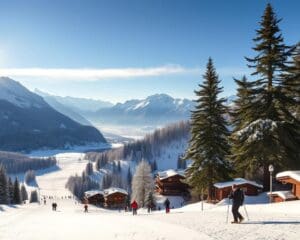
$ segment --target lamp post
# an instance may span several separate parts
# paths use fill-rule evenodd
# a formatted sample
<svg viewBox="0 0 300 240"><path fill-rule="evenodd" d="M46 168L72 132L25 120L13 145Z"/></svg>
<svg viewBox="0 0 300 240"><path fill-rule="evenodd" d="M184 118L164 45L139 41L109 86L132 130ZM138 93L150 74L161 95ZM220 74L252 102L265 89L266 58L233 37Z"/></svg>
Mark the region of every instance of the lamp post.
<svg viewBox="0 0 300 240"><path fill-rule="evenodd" d="M273 175L274 168L272 164L269 165L270 179L270 203L272 203L272 173Z"/></svg>

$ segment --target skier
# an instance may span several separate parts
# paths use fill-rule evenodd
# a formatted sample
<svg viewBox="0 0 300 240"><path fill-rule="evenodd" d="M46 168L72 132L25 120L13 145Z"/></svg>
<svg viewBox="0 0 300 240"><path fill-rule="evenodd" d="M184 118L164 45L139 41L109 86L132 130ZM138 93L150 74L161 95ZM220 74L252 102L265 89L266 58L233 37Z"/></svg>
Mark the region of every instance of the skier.
<svg viewBox="0 0 300 240"><path fill-rule="evenodd" d="M164 203L166 211L166 213L169 213L170 211L170 202L168 198L167 198Z"/></svg>
<svg viewBox="0 0 300 240"><path fill-rule="evenodd" d="M54 202L53 204L52 202L52 210L55 211L56 211L57 205L58 204Z"/></svg>
<svg viewBox="0 0 300 240"><path fill-rule="evenodd" d="M234 221L230 222L234 224L236 223L240 223L244 220L243 216L239 213L239 207L243 205L244 201L244 194L240 187L235 184L232 186L232 190L229 196L229 199L232 199L232 212L234 220Z"/></svg>
<svg viewBox="0 0 300 240"><path fill-rule="evenodd" d="M88 212L88 205L86 203L84 206L84 212Z"/></svg>
<svg viewBox="0 0 300 240"><path fill-rule="evenodd" d="M131 203L131 207L133 211L133 215L137 215L137 213L138 205L136 201L135 200Z"/></svg>
<svg viewBox="0 0 300 240"><path fill-rule="evenodd" d="M46 205L46 198L44 198L44 205Z"/></svg>

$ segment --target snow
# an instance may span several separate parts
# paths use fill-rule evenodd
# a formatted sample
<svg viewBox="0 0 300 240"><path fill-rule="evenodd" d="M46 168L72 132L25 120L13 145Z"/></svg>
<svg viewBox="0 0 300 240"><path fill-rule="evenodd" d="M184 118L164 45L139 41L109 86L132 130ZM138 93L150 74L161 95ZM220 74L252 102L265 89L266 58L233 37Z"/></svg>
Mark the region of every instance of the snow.
<svg viewBox="0 0 300 240"><path fill-rule="evenodd" d="M287 171L281 172L276 175L276 178L289 177L294 179L300 182L300 170L296 170L298 171Z"/></svg>
<svg viewBox="0 0 300 240"><path fill-rule="evenodd" d="M179 175L184 177L185 176L183 171L177 171L173 169L168 169L168 170L160 172L157 173L160 179L161 180L174 176Z"/></svg>
<svg viewBox="0 0 300 240"><path fill-rule="evenodd" d="M87 191L84 193L86 197L90 197L98 194L103 195L104 195L104 192L99 190L89 190L91 191Z"/></svg>
<svg viewBox="0 0 300 240"><path fill-rule="evenodd" d="M239 137L242 137L247 136L247 141L250 142L260 140L263 138L265 133L269 131L272 132L276 129L277 129L277 122L270 119L258 119L239 131L238 130L235 134Z"/></svg>
<svg viewBox="0 0 300 240"><path fill-rule="evenodd" d="M216 183L213 185L217 188L223 188L232 186L233 184L240 185L245 184L249 184L255 186L259 188L263 188L263 186L259 184L255 183L257 182L247 180L243 178L237 178L233 179L233 181L222 182Z"/></svg>
<svg viewBox="0 0 300 240"><path fill-rule="evenodd" d="M278 195L280 197L285 200L291 199L295 199L296 198L295 195L293 195L291 191L274 191L276 192L272 192L272 194L269 192L268 195Z"/></svg>
<svg viewBox="0 0 300 240"><path fill-rule="evenodd" d="M47 105L41 97L31 92L24 87L18 82L6 77L0 77L0 99L5 100L19 107L24 108L28 108L33 107L40 108Z"/></svg>
<svg viewBox="0 0 300 240"><path fill-rule="evenodd" d="M216 205L206 203L202 204L205 210L201 211L201 203L189 204L177 209L171 209L170 214L165 214L163 206L161 211L155 211L149 214L145 209L138 209L138 216L133 216L130 212L107 210L90 205L88 214L83 212L83 205L71 199L61 198L71 194L64 186L68 176L82 172L87 162L83 160L84 154L80 153L63 153L56 156L59 163L59 169L45 173L36 177L40 189L41 195L54 196L59 210L55 212L51 210L51 200L47 199L47 204L27 204L19 206L8 206L0 205L0 240L65 240L69 239L76 240L99 237L108 240L177 240L188 239L192 240L229 239L233 239L254 240L276 240L280 239L293 240L299 239L300 211L300 201L291 201L271 204L267 203L267 195L263 194L256 197L246 197L246 207L250 220L238 225L226 223L226 218L228 206L225 200ZM180 204L180 199L170 197L171 204ZM161 205L164 199L162 195L158 201ZM240 212L245 215L243 206ZM228 219L231 221L231 211Z"/></svg>
<svg viewBox="0 0 300 240"><path fill-rule="evenodd" d="M127 191L123 189L115 187L111 187L111 188L106 189L103 191L106 196L109 195L116 193L122 193L126 195L128 195Z"/></svg>

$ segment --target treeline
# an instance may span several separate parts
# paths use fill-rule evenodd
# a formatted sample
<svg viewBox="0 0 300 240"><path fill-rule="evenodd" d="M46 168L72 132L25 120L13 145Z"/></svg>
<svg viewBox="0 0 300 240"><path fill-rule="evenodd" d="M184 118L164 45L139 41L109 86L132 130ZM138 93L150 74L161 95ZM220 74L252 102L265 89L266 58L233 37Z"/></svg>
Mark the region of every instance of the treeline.
<svg viewBox="0 0 300 240"><path fill-rule="evenodd" d="M197 103L191 117L191 137L184 159L192 159L192 164L187 170L187 181L198 194L205 190L211 200L214 196L213 183L228 180L235 176L262 180L265 190L269 190L269 174L268 167L271 163L277 172L283 170L297 170L300 166L300 80L300 43L288 47L285 43L278 25L281 20L278 20L272 6L268 4L260 22L260 27L256 32L257 36L253 39L255 44L253 48L255 56L247 59L249 68L253 69L250 80L245 76L240 79L235 79L237 86L237 98L234 102L234 108L229 111L225 105L225 99L218 97L222 90L219 79L211 57L208 62L203 82L195 92L197 97ZM224 118L224 114L230 112L231 122ZM230 123L233 128L231 133L227 127Z"/></svg>
<svg viewBox="0 0 300 240"><path fill-rule="evenodd" d="M88 175L87 176L85 172L83 172L81 176L77 175L77 174L74 176L70 176L67 181L66 185L65 185L67 189L69 189L71 193L79 199L82 200L84 196L84 192L85 192L92 189L99 189L99 183L92 181Z"/></svg>
<svg viewBox="0 0 300 240"><path fill-rule="evenodd" d="M14 181L9 177L8 177L4 166L0 164L0 204L21 204L23 201L28 200L28 197L26 189L24 185L22 183L21 189L19 182L17 178L16 177Z"/></svg>
<svg viewBox="0 0 300 240"><path fill-rule="evenodd" d="M97 181L93 179L94 170L94 166L92 162L87 163L86 167L81 176L77 175L69 177L66 186L78 199L83 199L84 195L84 192L94 189L99 189L103 190L112 187L117 187L125 189L130 193L131 186L132 174L129 166L126 176L122 175L122 169L119 160L118 163L113 162L106 165L106 170L107 170L106 174L102 176L102 181Z"/></svg>
<svg viewBox="0 0 300 240"><path fill-rule="evenodd" d="M182 122L172 124L166 127L155 130L153 134L147 134L142 140L138 140L132 143L125 144L123 147L103 152L102 153L90 152L86 154L86 158L96 163L97 169L99 169L106 165L109 161L110 162L117 160L135 161L136 162L144 159L150 162L154 162L154 158L160 156L163 149L165 147L173 141L184 138L188 139L190 126L188 121L180 121Z"/></svg>
<svg viewBox="0 0 300 240"><path fill-rule="evenodd" d="M43 158L30 158L24 155L16 153L1 151L0 152L0 164L2 164L6 169L7 173L12 174L20 173L21 172L25 172L29 170L37 170L47 168L56 165L56 161L55 157Z"/></svg>

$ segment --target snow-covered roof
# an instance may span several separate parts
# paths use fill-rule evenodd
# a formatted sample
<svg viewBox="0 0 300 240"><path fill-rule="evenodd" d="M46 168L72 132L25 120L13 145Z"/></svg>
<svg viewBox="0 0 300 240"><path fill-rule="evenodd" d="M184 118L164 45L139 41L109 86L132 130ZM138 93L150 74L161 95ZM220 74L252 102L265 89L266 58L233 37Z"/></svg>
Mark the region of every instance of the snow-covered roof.
<svg viewBox="0 0 300 240"><path fill-rule="evenodd" d="M162 171L157 173L160 180L161 180L174 176L179 175L183 177L185 177L184 172L184 170L180 171L177 171L173 169L168 169L170 170Z"/></svg>
<svg viewBox="0 0 300 240"><path fill-rule="evenodd" d="M277 195L283 199L285 200L290 199L294 199L296 198L295 195L293 195L291 191L274 191L276 192L272 192L272 196L273 195ZM271 193L269 192L268 191L268 195L271 195Z"/></svg>
<svg viewBox="0 0 300 240"><path fill-rule="evenodd" d="M253 181L247 180L243 178L236 178L231 181L215 183L214 186L217 188L223 188L232 186L233 184L240 185L245 184L249 184L255 186L259 188L263 188L263 186Z"/></svg>
<svg viewBox="0 0 300 240"><path fill-rule="evenodd" d="M289 177L294 179L300 182L300 170L295 170L297 171L287 171L281 172L276 175L276 178Z"/></svg>
<svg viewBox="0 0 300 240"><path fill-rule="evenodd" d="M119 192L117 193L122 193L126 195L128 195L127 191L123 189L115 187L111 187L111 188L106 189L105 188L104 193L106 196L109 195L113 194Z"/></svg>
<svg viewBox="0 0 300 240"><path fill-rule="evenodd" d="M91 191L87 191L84 193L86 197L90 197L98 194L104 195L103 191L97 190L89 190Z"/></svg>

